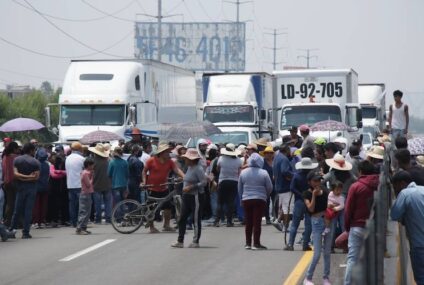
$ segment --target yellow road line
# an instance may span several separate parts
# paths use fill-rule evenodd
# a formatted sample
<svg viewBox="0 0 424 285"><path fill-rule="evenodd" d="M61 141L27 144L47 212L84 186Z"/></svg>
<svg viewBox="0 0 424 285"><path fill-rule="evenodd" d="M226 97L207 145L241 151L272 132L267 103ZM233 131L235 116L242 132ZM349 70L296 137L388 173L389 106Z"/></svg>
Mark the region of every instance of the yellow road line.
<svg viewBox="0 0 424 285"><path fill-rule="evenodd" d="M288 277L284 282L283 285L289 285L300 284L302 278L308 266L312 259L313 255L313 251L306 251L302 257L296 265L294 269Z"/></svg>

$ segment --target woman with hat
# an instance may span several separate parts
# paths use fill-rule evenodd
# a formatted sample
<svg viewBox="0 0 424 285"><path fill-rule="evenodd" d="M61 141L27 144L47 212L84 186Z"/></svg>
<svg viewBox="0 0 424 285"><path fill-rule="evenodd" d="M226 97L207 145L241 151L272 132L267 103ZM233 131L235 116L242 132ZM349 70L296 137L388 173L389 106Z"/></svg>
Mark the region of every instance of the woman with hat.
<svg viewBox="0 0 424 285"><path fill-rule="evenodd" d="M94 201L95 211L95 223L100 224L102 220L102 204L104 204L104 211L106 224L111 222L112 202L112 198L111 181L108 175L109 156L109 152L106 151L103 144L99 143L94 147L89 147L89 151L93 154L94 165L93 176Z"/></svg>
<svg viewBox="0 0 424 285"><path fill-rule="evenodd" d="M217 216L214 223L215 226L219 226L219 222L223 212L224 207L226 207L227 227L231 227L234 225L232 220L233 216L234 209L234 205L237 194L237 187L239 176L240 171L242 164L241 160L238 157L238 152L235 148L235 144L230 143L225 146L225 148L221 148L221 157L218 159L217 166L219 173L218 196L218 201Z"/></svg>
<svg viewBox="0 0 424 285"><path fill-rule="evenodd" d="M262 245L260 241L261 229L261 222L264 211L266 207L266 202L273 188L271 180L267 172L263 168L264 161L258 153L253 153L250 157L248 161L249 168L243 170L238 181L238 194L241 199L245 213L245 239L246 237L245 249L261 250L268 249ZM253 246L252 243L252 233L253 235Z"/></svg>
<svg viewBox="0 0 424 285"><path fill-rule="evenodd" d="M170 157L171 149L168 144L161 143L156 151L156 155L147 160L142 175L142 184L153 185L153 186L149 188L149 195L156 198L161 198L166 197L168 193L168 189L160 186L168 181L169 174L173 171L177 175L183 178L184 174ZM170 232L175 231L170 225L172 204L168 202L162 205L164 220L163 231ZM149 225L150 229L150 233L158 233L159 231L154 226L153 222Z"/></svg>
<svg viewBox="0 0 424 285"><path fill-rule="evenodd" d="M201 233L201 221L204 196L204 188L207 182L207 178L203 169L199 162L201 158L197 150L193 148L189 148L183 157L186 161L187 171L184 176L181 216L178 225L178 229L179 233L177 241L171 244L172 247L181 248L184 246L184 238L186 230L187 221L190 216L193 216L194 234L193 240L189 247L192 248L199 248L199 241Z"/></svg>

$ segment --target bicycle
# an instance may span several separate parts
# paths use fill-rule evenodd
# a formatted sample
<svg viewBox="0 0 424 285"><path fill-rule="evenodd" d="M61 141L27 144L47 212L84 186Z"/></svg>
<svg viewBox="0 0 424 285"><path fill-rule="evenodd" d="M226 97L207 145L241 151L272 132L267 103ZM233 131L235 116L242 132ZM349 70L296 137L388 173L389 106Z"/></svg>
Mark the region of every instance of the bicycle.
<svg viewBox="0 0 424 285"><path fill-rule="evenodd" d="M156 213L161 208L163 204L169 201L175 206L177 222L180 216L182 199L178 194L175 186L183 182L174 178L169 178L169 182L158 185L143 185L142 187L146 192L146 202L142 204L135 200L131 199L127 199L120 202L115 205L112 212L111 224L116 231L123 234L130 234L136 231L144 224L146 229L154 221ZM157 198L149 196L149 191L153 186L166 187L169 194L165 197L161 198Z"/></svg>

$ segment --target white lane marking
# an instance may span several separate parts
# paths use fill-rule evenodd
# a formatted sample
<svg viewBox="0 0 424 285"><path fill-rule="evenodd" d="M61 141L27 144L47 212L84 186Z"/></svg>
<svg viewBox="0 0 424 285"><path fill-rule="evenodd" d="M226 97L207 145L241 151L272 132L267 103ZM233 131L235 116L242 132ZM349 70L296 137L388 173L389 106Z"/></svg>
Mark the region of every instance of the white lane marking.
<svg viewBox="0 0 424 285"><path fill-rule="evenodd" d="M117 240L115 239L108 239L104 241L96 244L83 250L77 252L64 258L59 260L61 262L67 262L77 258L81 256L97 249L115 241Z"/></svg>

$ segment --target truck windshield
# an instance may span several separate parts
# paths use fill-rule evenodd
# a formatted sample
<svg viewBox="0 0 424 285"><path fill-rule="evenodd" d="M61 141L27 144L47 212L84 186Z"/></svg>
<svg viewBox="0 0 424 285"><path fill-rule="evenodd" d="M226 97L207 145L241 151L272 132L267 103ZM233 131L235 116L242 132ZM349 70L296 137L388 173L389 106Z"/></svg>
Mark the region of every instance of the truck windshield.
<svg viewBox="0 0 424 285"><path fill-rule="evenodd" d="M223 144L232 143L236 145L236 146L242 143L247 145L249 141L248 138L248 132L244 132L240 131L241 132L225 132L221 134L216 134L212 135L209 137L214 144Z"/></svg>
<svg viewBox="0 0 424 285"><path fill-rule="evenodd" d="M295 106L285 107L282 109L281 124L281 129L287 128L291 126L299 126L303 124L312 125L318 122L326 120L332 120L336 121L341 122L341 112L339 106L327 106L319 105L313 106L307 105L309 106Z"/></svg>
<svg viewBox="0 0 424 285"><path fill-rule="evenodd" d="M252 106L209 106L204 108L204 114L203 119L209 121L213 123L230 122L237 122L250 123L254 122L254 111Z"/></svg>
<svg viewBox="0 0 424 285"><path fill-rule="evenodd" d="M78 125L104 125L119 126L124 124L125 112L125 105L61 105L61 126Z"/></svg>
<svg viewBox="0 0 424 285"><path fill-rule="evenodd" d="M377 116L377 112L376 107L372 107L362 106L362 117L365 119L375 119Z"/></svg>

